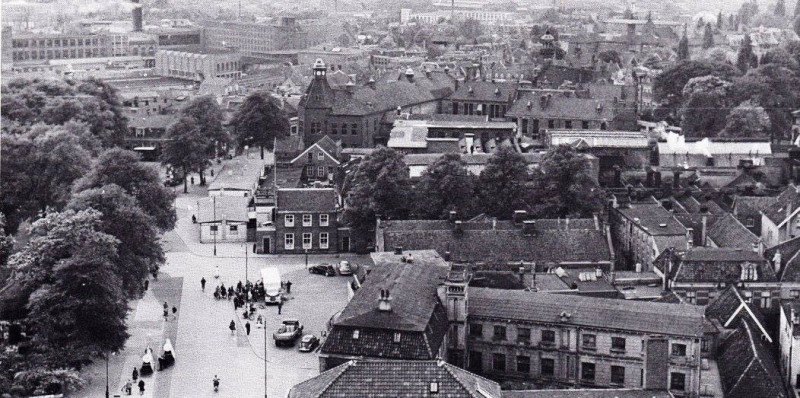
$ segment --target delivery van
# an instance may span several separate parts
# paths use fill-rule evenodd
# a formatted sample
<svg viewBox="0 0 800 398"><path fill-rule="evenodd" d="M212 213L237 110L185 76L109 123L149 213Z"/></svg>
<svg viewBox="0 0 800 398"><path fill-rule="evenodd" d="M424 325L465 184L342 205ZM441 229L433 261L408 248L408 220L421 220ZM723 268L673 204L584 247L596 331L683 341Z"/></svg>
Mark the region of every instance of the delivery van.
<svg viewBox="0 0 800 398"><path fill-rule="evenodd" d="M276 267L269 267L261 270L261 274L265 292L265 304L278 304L283 299L282 294L282 286L280 272Z"/></svg>

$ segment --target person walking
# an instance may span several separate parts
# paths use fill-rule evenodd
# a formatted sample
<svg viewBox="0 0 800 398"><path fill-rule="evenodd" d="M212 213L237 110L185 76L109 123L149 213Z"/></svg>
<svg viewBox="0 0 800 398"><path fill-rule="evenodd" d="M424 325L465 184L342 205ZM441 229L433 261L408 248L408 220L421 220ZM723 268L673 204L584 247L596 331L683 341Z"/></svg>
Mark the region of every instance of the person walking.
<svg viewBox="0 0 800 398"><path fill-rule="evenodd" d="M247 335L249 336L251 328L251 326L248 320L245 325Z"/></svg>
<svg viewBox="0 0 800 398"><path fill-rule="evenodd" d="M144 284L144 290L147 291L149 287L149 280L145 279Z"/></svg>
<svg viewBox="0 0 800 398"><path fill-rule="evenodd" d="M286 290L287 294L291 293L291 289L292 283L291 281L287 281L286 284Z"/></svg>
<svg viewBox="0 0 800 398"><path fill-rule="evenodd" d="M169 311L167 308L164 308L163 312L163 316L166 323L168 321Z"/></svg>
<svg viewBox="0 0 800 398"><path fill-rule="evenodd" d="M132 378L134 382L138 379L139 375L139 372L137 368L135 366L132 373Z"/></svg>
<svg viewBox="0 0 800 398"><path fill-rule="evenodd" d="M124 395L132 395L132 387L133 385L130 379L122 386L121 390L126 394Z"/></svg>
<svg viewBox="0 0 800 398"><path fill-rule="evenodd" d="M231 320L230 325L229 323L229 328L231 331L231 335L233 335L235 334L236 326L234 320Z"/></svg>
<svg viewBox="0 0 800 398"><path fill-rule="evenodd" d="M283 301L282 297L278 302L278 314L281 315L282 311Z"/></svg>
<svg viewBox="0 0 800 398"><path fill-rule="evenodd" d="M173 320L177 319L177 309L174 305L172 308Z"/></svg>
<svg viewBox="0 0 800 398"><path fill-rule="evenodd" d="M139 389L140 393L140 395L144 395L145 388L145 384L144 380L140 380L138 384Z"/></svg>
<svg viewBox="0 0 800 398"><path fill-rule="evenodd" d="M205 287L206 283L206 279L203 277L200 282L201 282L201 290L204 292Z"/></svg>

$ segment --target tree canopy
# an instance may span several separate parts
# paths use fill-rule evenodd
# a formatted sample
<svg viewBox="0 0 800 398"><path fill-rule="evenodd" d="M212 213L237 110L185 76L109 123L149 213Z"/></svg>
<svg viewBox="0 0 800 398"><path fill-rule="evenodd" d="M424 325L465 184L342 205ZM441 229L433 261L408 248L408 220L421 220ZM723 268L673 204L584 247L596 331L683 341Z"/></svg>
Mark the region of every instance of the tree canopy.
<svg viewBox="0 0 800 398"><path fill-rule="evenodd" d="M234 115L231 123L235 130L236 138L240 145L260 145L262 160L264 148L272 149L276 138L281 138L287 136L289 132L289 123L276 102L267 91L250 93Z"/></svg>
<svg viewBox="0 0 800 398"><path fill-rule="evenodd" d="M747 72L750 68L754 68L758 65L758 61L757 57L754 52L752 46L752 42L749 34L745 34L742 42L738 51L737 56L736 66L743 72Z"/></svg>
<svg viewBox="0 0 800 398"><path fill-rule="evenodd" d="M467 218L474 214L474 197L475 189L474 178L468 171L465 163L457 153L448 153L443 155L428 167L415 187L414 213L416 217L424 219L446 219L451 211L456 211L460 217Z"/></svg>
<svg viewBox="0 0 800 398"><path fill-rule="evenodd" d="M726 125L719 135L734 137L763 138L769 137L769 131L771 123L768 115L764 108L759 106L752 101L748 100L740 104L729 113Z"/></svg>
<svg viewBox="0 0 800 398"><path fill-rule="evenodd" d="M687 83L693 78L705 76L715 76L725 80L731 80L741 73L734 67L725 63L719 63L707 60L685 60L678 62L674 65L666 70L655 78L653 87L655 99L660 102L660 107L664 108L667 112L676 113L682 104L683 100L683 90Z"/></svg>
<svg viewBox="0 0 800 398"><path fill-rule="evenodd" d="M357 167L350 182L351 186L347 194L344 217L351 227L358 231L364 232L375 226L376 216L392 219L401 219L406 218L409 212L409 202L411 185L407 167L403 160L403 155L395 150L380 146L378 149L363 159Z"/></svg>
<svg viewBox="0 0 800 398"><path fill-rule="evenodd" d="M716 76L708 75L690 79L684 88L682 96L684 101L680 110L681 118L681 126L687 136L715 136L725 125L731 99L732 83Z"/></svg>
<svg viewBox="0 0 800 398"><path fill-rule="evenodd" d="M478 201L481 210L487 214L502 219L510 219L515 210L525 210L529 207L525 201L528 189L529 175L525 159L519 154L510 149L503 147L493 154L478 179Z"/></svg>
<svg viewBox="0 0 800 398"><path fill-rule="evenodd" d="M190 172L201 170L207 167L210 161L206 152L207 147L203 141L196 138L200 133L200 127L195 119L188 117L182 117L168 128L165 136L167 139L162 146L160 157L161 163L167 166L174 171L180 171L182 176L184 187L184 193L188 193L187 179Z"/></svg>
<svg viewBox="0 0 800 398"><path fill-rule="evenodd" d="M590 217L602 210L604 203L604 193L589 173L590 165L585 157L570 146L562 145L549 150L543 159L539 169L534 173L532 190L530 190L528 202L534 216L538 218L561 218L565 217L580 218Z"/></svg>

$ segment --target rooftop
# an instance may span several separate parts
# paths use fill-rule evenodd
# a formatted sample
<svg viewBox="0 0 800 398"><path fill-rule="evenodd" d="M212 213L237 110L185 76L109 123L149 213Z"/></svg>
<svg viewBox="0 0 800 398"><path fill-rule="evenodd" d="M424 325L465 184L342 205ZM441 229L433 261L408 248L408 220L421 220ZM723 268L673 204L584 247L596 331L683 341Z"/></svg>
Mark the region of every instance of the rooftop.
<svg viewBox="0 0 800 398"><path fill-rule="evenodd" d="M337 208L337 198L334 188L278 188L277 195L276 206L279 212L335 212Z"/></svg>
<svg viewBox="0 0 800 398"><path fill-rule="evenodd" d="M619 212L627 218L643 228L651 235L655 236L674 235L678 235L685 236L688 231L674 216L659 203L636 203L630 205L630 207L622 207L618 208Z"/></svg>
<svg viewBox="0 0 800 398"><path fill-rule="evenodd" d="M619 131L593 130L548 130L549 142L550 146L566 145L570 145L578 149L597 148L635 148L644 149L649 148L649 143L647 135L641 132Z"/></svg>
<svg viewBox="0 0 800 398"><path fill-rule="evenodd" d="M564 390L529 390L503 391L503 398L673 398L674 396L667 391L661 391L638 389L566 389Z"/></svg>
<svg viewBox="0 0 800 398"><path fill-rule="evenodd" d="M250 199L249 197L233 196L214 196L210 197L202 198L197 201L198 211L197 219L198 223L214 222L224 220L239 221L246 222L248 219L248 206Z"/></svg>
<svg viewBox="0 0 800 398"><path fill-rule="evenodd" d="M767 397L778 398L788 397L781 380L780 373L770 347L747 322L739 322L739 326L736 331L727 338L720 349L718 364L725 397L732 398Z"/></svg>

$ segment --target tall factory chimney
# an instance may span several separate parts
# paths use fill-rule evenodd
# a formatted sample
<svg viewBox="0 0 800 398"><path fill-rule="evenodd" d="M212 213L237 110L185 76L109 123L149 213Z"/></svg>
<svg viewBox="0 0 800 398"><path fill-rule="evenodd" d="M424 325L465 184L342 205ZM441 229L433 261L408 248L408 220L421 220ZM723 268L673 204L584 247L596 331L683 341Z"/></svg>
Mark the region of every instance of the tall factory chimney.
<svg viewBox="0 0 800 398"><path fill-rule="evenodd" d="M137 32L141 32L143 29L143 25L142 6L139 0L131 0L133 4L132 14L133 22L133 31Z"/></svg>

